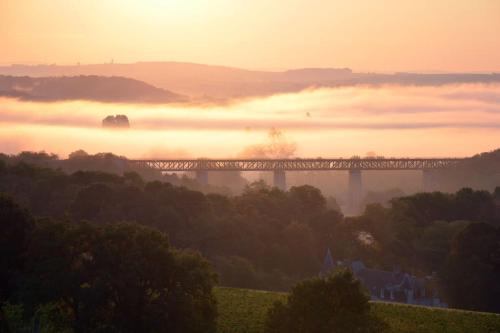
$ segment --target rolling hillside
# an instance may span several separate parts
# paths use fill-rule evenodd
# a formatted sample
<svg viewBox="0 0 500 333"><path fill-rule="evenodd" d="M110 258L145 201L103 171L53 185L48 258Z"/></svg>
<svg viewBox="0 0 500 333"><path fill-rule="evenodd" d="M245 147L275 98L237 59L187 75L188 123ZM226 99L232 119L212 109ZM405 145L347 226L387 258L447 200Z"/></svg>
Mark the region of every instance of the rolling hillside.
<svg viewBox="0 0 500 333"><path fill-rule="evenodd" d="M83 76L61 77L37 77L39 78L28 77L0 76L0 96L15 97L25 100L42 101L85 100L104 102L153 103L166 103L187 101L186 97L174 93L137 80L121 77Z"/></svg>
<svg viewBox="0 0 500 333"><path fill-rule="evenodd" d="M445 73L435 74L401 73L384 74L380 73L365 73L355 72L347 68L307 68L279 71L249 70L223 66L217 66L180 62L138 62L136 63L125 63L76 65L38 65L32 66L22 65L0 66L0 75L26 76L37 77L52 77L86 75L113 76L126 77L142 81L155 86L193 97L205 100L229 99L256 96L265 96L277 93L295 92L312 87L329 87L390 84L401 85L425 85L430 86L460 83L500 83L500 74Z"/></svg>
<svg viewBox="0 0 500 333"><path fill-rule="evenodd" d="M389 324L392 332L403 333L440 333L444 332L453 333L489 333L500 332L500 315L495 314L455 310L423 307L377 302L373 302L372 310ZM218 302L219 315L218 326L218 333L257 333L262 332L267 311L275 301L286 299L286 294L261 291L227 288L217 288L215 292Z"/></svg>

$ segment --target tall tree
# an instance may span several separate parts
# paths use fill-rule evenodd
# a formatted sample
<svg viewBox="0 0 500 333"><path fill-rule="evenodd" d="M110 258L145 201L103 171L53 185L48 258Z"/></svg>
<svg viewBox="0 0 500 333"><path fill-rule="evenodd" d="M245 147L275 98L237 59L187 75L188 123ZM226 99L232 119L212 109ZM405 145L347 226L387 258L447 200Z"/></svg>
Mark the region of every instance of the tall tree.
<svg viewBox="0 0 500 333"><path fill-rule="evenodd" d="M10 298L16 289L24 264L24 253L26 250L27 244L33 225L33 219L30 213L14 202L12 198L0 193L0 303Z"/></svg>
<svg viewBox="0 0 500 333"><path fill-rule="evenodd" d="M442 284L449 302L455 307L483 311L500 312L500 285L498 281L500 274L500 229L485 223L471 223L459 233L455 237L452 242L451 252L441 273Z"/></svg>

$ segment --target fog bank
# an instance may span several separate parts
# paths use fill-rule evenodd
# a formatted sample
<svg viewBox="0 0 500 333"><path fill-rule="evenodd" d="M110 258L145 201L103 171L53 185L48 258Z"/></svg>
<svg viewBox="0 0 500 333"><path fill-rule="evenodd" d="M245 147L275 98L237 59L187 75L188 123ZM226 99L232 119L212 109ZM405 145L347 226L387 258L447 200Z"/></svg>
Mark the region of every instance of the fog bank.
<svg viewBox="0 0 500 333"><path fill-rule="evenodd" d="M356 87L329 89L312 89L298 93L275 95L271 97L248 99L226 105L155 105L105 104L81 101L49 103L24 102L13 99L0 99L0 152L14 153L24 150L43 150L57 153L63 157L74 150L83 149L89 152L109 151L133 158L152 157L238 157L249 146L265 143L270 128L280 129L295 146L294 155L304 157L329 157L361 155L371 152L386 156L468 156L478 152L497 148L500 141L500 85L484 85L465 84L434 87ZM112 130L100 128L102 119L115 114L127 115L132 127L128 130Z"/></svg>

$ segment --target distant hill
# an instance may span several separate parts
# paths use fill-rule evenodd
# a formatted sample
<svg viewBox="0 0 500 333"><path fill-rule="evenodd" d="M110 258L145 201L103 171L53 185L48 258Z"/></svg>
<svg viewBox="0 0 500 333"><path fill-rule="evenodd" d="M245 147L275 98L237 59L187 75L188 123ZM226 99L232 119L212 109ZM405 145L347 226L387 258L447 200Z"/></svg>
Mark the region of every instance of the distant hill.
<svg viewBox="0 0 500 333"><path fill-rule="evenodd" d="M169 91L155 87L146 83L133 79L121 77L84 76L62 77L40 77L34 78L30 77L0 76L0 96L14 97L26 100L42 101L87 100L105 102L152 103L165 103L186 101L187 98Z"/></svg>
<svg viewBox="0 0 500 333"><path fill-rule="evenodd" d="M438 85L454 83L500 83L500 74L427 74L405 73L384 74L374 73L357 73L347 68L309 68L284 71L258 71L227 67L177 62L140 62L127 64L99 64L66 66L50 65L42 65L28 66L24 65L0 66L0 75L43 77L87 75L114 76L126 77L146 82L160 88L172 90L179 93L202 99L226 99L255 96L264 96L277 93L296 92L311 87L336 87L340 86L365 85L395 84L402 85Z"/></svg>
<svg viewBox="0 0 500 333"><path fill-rule="evenodd" d="M453 192L463 187L470 187L476 189L484 189L492 191L498 186L500 186L500 148L489 152L485 152L466 159L459 163L456 167L445 170L437 170L435 173L435 188L441 190Z"/></svg>

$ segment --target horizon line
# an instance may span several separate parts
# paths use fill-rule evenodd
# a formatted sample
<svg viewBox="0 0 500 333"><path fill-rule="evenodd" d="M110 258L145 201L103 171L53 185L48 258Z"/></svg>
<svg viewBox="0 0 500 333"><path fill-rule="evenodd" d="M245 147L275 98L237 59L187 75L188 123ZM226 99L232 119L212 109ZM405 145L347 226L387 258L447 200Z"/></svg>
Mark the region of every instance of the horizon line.
<svg viewBox="0 0 500 333"><path fill-rule="evenodd" d="M214 67L219 67L239 70L254 71L279 72L308 69L320 69L324 70L333 69L335 70L348 69L355 73L397 74L399 73L412 74L500 74L500 69L487 69L470 71L466 70L425 69L401 69L397 70L389 69L354 69L349 66L328 66L320 65L316 66L308 65L296 67L284 68L268 68L264 67L252 68L247 67L221 64L212 64L193 61L167 60L136 60L138 61L120 62L77 62L52 62L52 63L40 61L8 61L0 62L0 67L30 66L32 67L41 66L67 67L84 66L107 65L131 65L145 63L151 64L156 63L184 64Z"/></svg>

